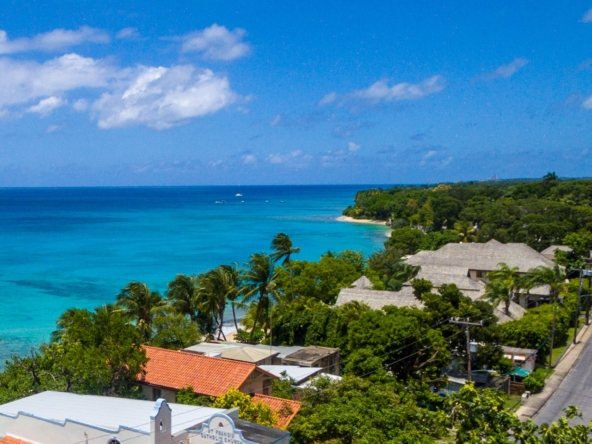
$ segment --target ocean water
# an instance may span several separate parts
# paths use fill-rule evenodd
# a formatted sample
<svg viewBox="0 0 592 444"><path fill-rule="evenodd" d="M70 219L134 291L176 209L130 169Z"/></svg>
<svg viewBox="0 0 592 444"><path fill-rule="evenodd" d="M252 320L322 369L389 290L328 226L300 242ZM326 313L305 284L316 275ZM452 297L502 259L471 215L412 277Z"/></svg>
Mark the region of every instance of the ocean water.
<svg viewBox="0 0 592 444"><path fill-rule="evenodd" d="M352 203L356 192L365 186L353 186L180 187L0 189L0 367L10 355L27 353L29 349L47 340L59 315L71 307L90 308L113 302L120 289L133 280L145 282L154 290L165 292L167 283L179 273L190 274L203 272L218 265L246 261L251 253L268 250L273 236L280 232L287 233L302 252L293 259L316 260L325 251L360 250L368 254L382 247L386 234L386 227L336 222L342 210Z"/></svg>

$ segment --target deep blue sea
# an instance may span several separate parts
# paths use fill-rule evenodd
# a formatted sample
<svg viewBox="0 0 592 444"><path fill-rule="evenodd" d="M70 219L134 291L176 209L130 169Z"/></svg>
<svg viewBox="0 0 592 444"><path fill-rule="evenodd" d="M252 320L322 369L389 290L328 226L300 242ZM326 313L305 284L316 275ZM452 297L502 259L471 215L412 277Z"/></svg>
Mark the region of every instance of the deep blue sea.
<svg viewBox="0 0 592 444"><path fill-rule="evenodd" d="M24 353L48 339L58 316L70 307L91 308L113 302L119 290L132 280L144 281L154 290L164 292L167 284L179 273L190 274L200 273L221 264L246 261L251 253L269 249L273 236L280 232L287 233L302 251L293 259L316 260L325 251L360 250L368 254L382 247L386 233L386 227L355 224L335 221L345 207L352 204L356 191L369 187L351 186L167 187L111 188L56 188L0 189L0 305L2 312L0 323L0 368L10 355Z"/></svg>

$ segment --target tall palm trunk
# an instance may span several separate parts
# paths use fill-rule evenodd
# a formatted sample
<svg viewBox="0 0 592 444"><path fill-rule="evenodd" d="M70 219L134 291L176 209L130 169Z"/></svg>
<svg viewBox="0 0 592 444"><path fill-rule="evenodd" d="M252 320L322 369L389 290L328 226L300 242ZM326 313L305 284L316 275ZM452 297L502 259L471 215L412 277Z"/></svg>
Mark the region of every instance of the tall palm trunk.
<svg viewBox="0 0 592 444"><path fill-rule="evenodd" d="M236 316L235 309L235 305L234 301L231 301L232 312L233 316L234 323L236 331L238 332L238 328Z"/></svg>
<svg viewBox="0 0 592 444"><path fill-rule="evenodd" d="M252 343L255 330L260 317L263 307L264 296L261 292L260 297L258 303L255 317L252 329L250 335L249 339L249 343Z"/></svg>

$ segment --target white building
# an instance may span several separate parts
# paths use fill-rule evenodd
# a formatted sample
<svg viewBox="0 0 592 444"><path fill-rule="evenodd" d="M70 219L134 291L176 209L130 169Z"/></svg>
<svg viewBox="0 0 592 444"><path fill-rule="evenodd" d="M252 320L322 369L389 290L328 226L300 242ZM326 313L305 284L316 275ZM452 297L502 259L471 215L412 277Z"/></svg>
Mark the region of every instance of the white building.
<svg viewBox="0 0 592 444"><path fill-rule="evenodd" d="M23 441L36 444L118 444L131 441L135 444L204 444L209 443L260 444L289 443L290 437L288 432L262 426L237 419L237 409L229 410L178 404L169 404L163 399L148 401L47 391L5 404L0 406L0 437L16 438Z"/></svg>

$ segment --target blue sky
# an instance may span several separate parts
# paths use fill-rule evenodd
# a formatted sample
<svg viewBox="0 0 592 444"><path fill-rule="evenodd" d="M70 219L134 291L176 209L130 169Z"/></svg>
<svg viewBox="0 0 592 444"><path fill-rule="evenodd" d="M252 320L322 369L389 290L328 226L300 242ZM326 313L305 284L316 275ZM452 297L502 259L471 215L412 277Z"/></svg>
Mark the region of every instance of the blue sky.
<svg viewBox="0 0 592 444"><path fill-rule="evenodd" d="M541 176L550 170L569 177L591 176L592 136L592 2L501 2L487 4L465 1L436 2L240 1L22 1L4 2L0 28L0 186L38 186L380 183L411 183Z"/></svg>

